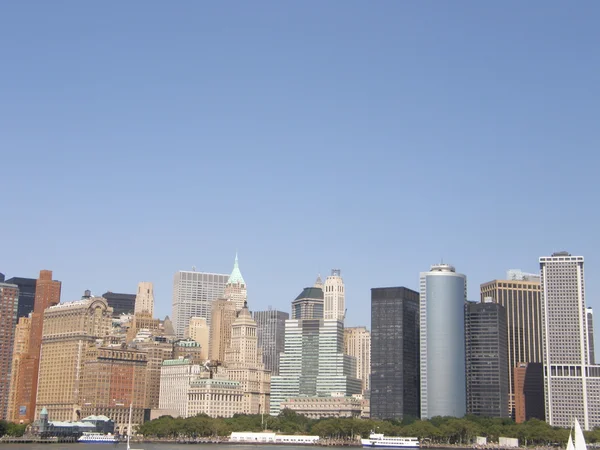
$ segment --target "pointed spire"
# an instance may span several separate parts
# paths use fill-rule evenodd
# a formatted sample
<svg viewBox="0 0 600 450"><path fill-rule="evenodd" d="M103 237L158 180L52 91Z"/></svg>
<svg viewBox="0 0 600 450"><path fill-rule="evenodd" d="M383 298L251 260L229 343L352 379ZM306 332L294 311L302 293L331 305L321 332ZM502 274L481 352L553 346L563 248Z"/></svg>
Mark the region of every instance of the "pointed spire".
<svg viewBox="0 0 600 450"><path fill-rule="evenodd" d="M318 276L315 282L314 287L317 288L323 288L323 282L320 274L318 274Z"/></svg>
<svg viewBox="0 0 600 450"><path fill-rule="evenodd" d="M234 263L234 267L228 280L227 284L245 284L243 277L239 268L238 255L237 250L236 253Z"/></svg>

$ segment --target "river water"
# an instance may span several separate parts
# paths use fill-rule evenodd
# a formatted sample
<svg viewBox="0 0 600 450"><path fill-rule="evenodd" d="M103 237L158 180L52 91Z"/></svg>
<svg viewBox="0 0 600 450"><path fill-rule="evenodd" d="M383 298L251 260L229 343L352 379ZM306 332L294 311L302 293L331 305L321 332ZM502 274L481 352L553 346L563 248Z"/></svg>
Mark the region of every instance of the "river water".
<svg viewBox="0 0 600 450"><path fill-rule="evenodd" d="M199 450L256 450L260 448L265 448L268 450L307 450L311 448L318 449L332 449L340 447L300 446L285 445L235 444L184 444L158 443L154 444L148 443L131 443L131 450ZM24 444L0 443L0 450L126 450L126 443L114 444L82 444L78 443L54 444ZM343 447L347 450L351 450L353 447Z"/></svg>

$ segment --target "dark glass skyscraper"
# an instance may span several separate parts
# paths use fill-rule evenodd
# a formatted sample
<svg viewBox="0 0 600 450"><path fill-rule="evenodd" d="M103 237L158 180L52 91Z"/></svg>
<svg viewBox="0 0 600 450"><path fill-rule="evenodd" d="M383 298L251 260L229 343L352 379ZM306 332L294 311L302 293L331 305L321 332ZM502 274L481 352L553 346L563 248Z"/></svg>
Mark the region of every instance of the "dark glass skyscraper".
<svg viewBox="0 0 600 450"><path fill-rule="evenodd" d="M17 312L17 320L22 317L26 317L33 311L34 307L36 288L36 279L16 277L13 277L6 281L7 283L17 285L19 288L19 302Z"/></svg>
<svg viewBox="0 0 600 450"><path fill-rule="evenodd" d="M113 308L113 316L118 316L122 314L133 314L135 307L136 294L115 293L108 291L101 296L107 300L108 306Z"/></svg>
<svg viewBox="0 0 600 450"><path fill-rule="evenodd" d="M371 418L381 419L402 418L406 416L419 417L420 410L419 321L419 293L404 287L371 288L371 383L370 404Z"/></svg>
<svg viewBox="0 0 600 450"><path fill-rule="evenodd" d="M506 312L504 307L488 299L483 303L466 303L465 308L465 339L466 371L467 414L486 417L510 417L508 402L509 389L507 325Z"/></svg>
<svg viewBox="0 0 600 450"><path fill-rule="evenodd" d="M284 351L285 333L285 320L289 319L289 313L270 309L265 311L254 311L253 316L257 324L257 329L258 347L263 351L263 362L266 369L271 371L273 375L279 375L279 354Z"/></svg>

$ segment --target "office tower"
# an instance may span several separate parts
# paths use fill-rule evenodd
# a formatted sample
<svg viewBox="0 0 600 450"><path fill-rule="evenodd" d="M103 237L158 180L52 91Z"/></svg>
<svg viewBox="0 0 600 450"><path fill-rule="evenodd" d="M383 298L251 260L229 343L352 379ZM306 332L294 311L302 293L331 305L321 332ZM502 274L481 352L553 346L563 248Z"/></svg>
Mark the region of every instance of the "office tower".
<svg viewBox="0 0 600 450"><path fill-rule="evenodd" d="M258 347L263 351L263 362L266 369L271 371L272 375L279 375L279 356L284 350L285 328L285 321L289 319L289 314L286 312L269 309L265 311L254 311L253 316L257 324Z"/></svg>
<svg viewBox="0 0 600 450"><path fill-rule="evenodd" d="M533 418L545 421L544 386L543 363L520 363L514 369L514 377L513 375L514 386L513 390L515 394L515 423L522 423Z"/></svg>
<svg viewBox="0 0 600 450"><path fill-rule="evenodd" d="M76 301L52 306L45 310L39 370L39 383L37 394L36 415L43 407L47 408L50 419L61 421L76 421L80 415L82 377L88 351L95 344L96 340L107 335L112 327L112 311L102 297L92 297Z"/></svg>
<svg viewBox="0 0 600 450"><path fill-rule="evenodd" d="M139 282L136 296L134 314L146 314L153 318L154 311L154 301L153 282Z"/></svg>
<svg viewBox="0 0 600 450"><path fill-rule="evenodd" d="M587 307L586 310L588 337L589 359L589 364L595 365L595 356L594 339L593 316L593 310L591 307Z"/></svg>
<svg viewBox="0 0 600 450"><path fill-rule="evenodd" d="M123 314L133 314L135 310L136 298L136 294L116 293L109 291L101 295L107 302L108 306L113 309L113 314L116 318Z"/></svg>
<svg viewBox="0 0 600 450"><path fill-rule="evenodd" d="M42 269L36 283L36 289L34 309L31 315L29 346L25 355L20 359L18 367L12 368L19 371L15 378L18 382L16 387L14 415L11 420L18 423L25 423L34 421L38 383L44 312L47 308L56 305L60 302L61 282L52 280L52 271Z"/></svg>
<svg viewBox="0 0 600 450"><path fill-rule="evenodd" d="M209 351L209 359L223 362L226 349L228 348L231 338L232 325L236 317L236 304L232 301L223 298L214 301L212 307L212 318L210 326Z"/></svg>
<svg viewBox="0 0 600 450"><path fill-rule="evenodd" d="M371 333L364 327L348 327L344 329L344 353L356 358L357 366L357 372L356 377L361 379L363 393L370 390L371 358Z"/></svg>
<svg viewBox="0 0 600 450"><path fill-rule="evenodd" d="M189 359L182 358L166 360L162 363L160 378L160 394L159 409L164 410L167 412L171 411L176 412L174 416L187 417L188 392L192 381L197 378L202 371L202 366L195 364Z"/></svg>
<svg viewBox="0 0 600 450"><path fill-rule="evenodd" d="M203 354L203 360L208 359L209 341L209 329L206 318L202 317L192 317L189 322L184 334L184 338L188 338L193 340L199 344L202 350Z"/></svg>
<svg viewBox="0 0 600 450"><path fill-rule="evenodd" d="M17 312L17 320L22 317L27 317L34 309L36 286L37 280L32 278L13 277L5 281L7 282L5 283L17 285L19 289L19 302Z"/></svg>
<svg viewBox="0 0 600 450"><path fill-rule="evenodd" d="M509 377L509 413L515 418L514 370L522 363L542 363L542 331L541 308L541 287L538 276L521 272L521 270L508 270L506 280L494 280L480 285L481 299L482 303L485 298L491 298L493 302L501 305L505 308L507 316L507 334Z"/></svg>
<svg viewBox="0 0 600 450"><path fill-rule="evenodd" d="M465 340L464 325L464 304L466 300L466 277L455 272L455 268L447 264L431 265L431 271L420 273L420 371L421 419L427 419L437 416L463 417L466 411Z"/></svg>
<svg viewBox="0 0 600 450"><path fill-rule="evenodd" d="M341 271L338 269L333 269L330 276L326 278L323 289L324 297L324 319L331 319L344 321L345 316L345 288L343 280L341 277Z"/></svg>
<svg viewBox="0 0 600 450"><path fill-rule="evenodd" d="M420 404L419 327L419 293L404 287L371 288L371 348L370 417L379 419L402 418L406 416L419 417Z"/></svg>
<svg viewBox="0 0 600 450"><path fill-rule="evenodd" d="M236 306L236 310L241 310L247 300L247 287L239 268L237 252L236 254L234 263L234 267L231 274L228 279L224 289L224 297L233 302Z"/></svg>
<svg viewBox="0 0 600 450"><path fill-rule="evenodd" d="M9 385L9 397L7 409L7 421L18 422L17 394L22 388L23 382L19 379L19 375L24 375L18 369L22 360L27 356L29 349L29 340L31 332L31 318L27 317L21 317L15 327L14 338L14 343L12 356L11 373L11 377Z"/></svg>
<svg viewBox="0 0 600 450"><path fill-rule="evenodd" d="M15 329L17 321L17 313L19 301L19 290L18 285L0 282L0 382L0 420L6 420L8 407L11 375L12 359Z"/></svg>
<svg viewBox="0 0 600 450"><path fill-rule="evenodd" d="M262 359L262 351L258 348L257 326L248 309L245 303L231 327L231 337L230 344L225 352L224 361L225 372L229 380L238 381L243 394L242 413L247 414L260 414L269 409L270 387L271 372L265 369Z"/></svg>
<svg viewBox="0 0 600 450"><path fill-rule="evenodd" d="M211 321L211 314L212 302L218 298L222 298L224 294L224 289L230 275L220 274L206 273L191 271L181 271L176 273L174 277L173 300L173 319L176 335L182 337L191 317L205 317L209 326Z"/></svg>
<svg viewBox="0 0 600 450"><path fill-rule="evenodd" d="M292 319L298 320L301 319L319 319L324 317L324 295L322 289L315 287L308 287L304 289L292 303Z"/></svg>
<svg viewBox="0 0 600 450"><path fill-rule="evenodd" d="M2 273L0 273L0 283L4 283L5 281L5 275Z"/></svg>
<svg viewBox="0 0 600 450"><path fill-rule="evenodd" d="M485 417L509 417L508 400L508 389L509 375L507 341L507 332L506 311L503 306L492 302L491 298L486 298L483 303L466 303L465 308L466 377L467 414Z"/></svg>
<svg viewBox="0 0 600 450"><path fill-rule="evenodd" d="M549 256L540 257L542 292L542 317L544 380L546 419L551 426L570 427L576 417L586 430L590 430L600 425L600 366L589 365L589 359L584 280L584 258L580 256L572 256L567 252L559 252Z"/></svg>
<svg viewBox="0 0 600 450"><path fill-rule="evenodd" d="M145 353L131 348L115 348L91 346L87 348L82 369L82 375L79 383L81 414L75 414L82 417L104 415L115 421L115 432L123 435L128 432L128 426L130 405L133 405L132 412L132 426L142 424L144 420L144 409L148 408L146 401L146 393L147 383L146 372L147 362Z"/></svg>
<svg viewBox="0 0 600 450"><path fill-rule="evenodd" d="M151 338L135 344L137 349L145 353L147 362L146 367L146 384L145 395L146 393L145 407L151 409L155 409L159 407L160 384L161 370L162 365L165 360L172 359L174 351L173 344L169 342L163 336L154 336Z"/></svg>

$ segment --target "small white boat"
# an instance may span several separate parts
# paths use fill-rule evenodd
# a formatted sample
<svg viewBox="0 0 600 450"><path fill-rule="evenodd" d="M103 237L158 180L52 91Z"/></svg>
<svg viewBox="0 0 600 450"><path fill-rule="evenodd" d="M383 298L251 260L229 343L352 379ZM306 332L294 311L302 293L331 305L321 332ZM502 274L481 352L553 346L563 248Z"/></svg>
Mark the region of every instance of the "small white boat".
<svg viewBox="0 0 600 450"><path fill-rule="evenodd" d="M117 437L111 434L105 434L94 432L84 432L82 436L78 438L78 442L85 443L118 443L119 441Z"/></svg>
<svg viewBox="0 0 600 450"><path fill-rule="evenodd" d="M383 434L375 433L371 433L368 439L361 439L362 447L393 448L419 448L420 444L418 438L414 437L400 437L386 436Z"/></svg>

